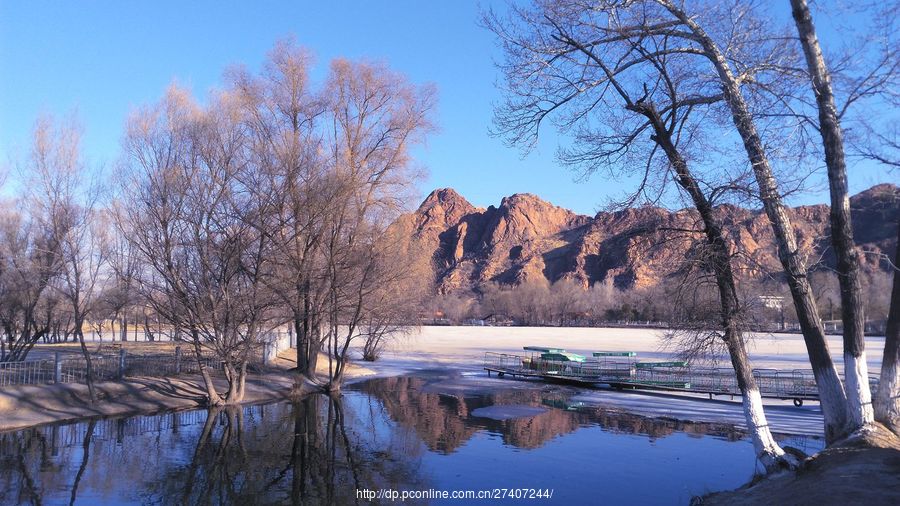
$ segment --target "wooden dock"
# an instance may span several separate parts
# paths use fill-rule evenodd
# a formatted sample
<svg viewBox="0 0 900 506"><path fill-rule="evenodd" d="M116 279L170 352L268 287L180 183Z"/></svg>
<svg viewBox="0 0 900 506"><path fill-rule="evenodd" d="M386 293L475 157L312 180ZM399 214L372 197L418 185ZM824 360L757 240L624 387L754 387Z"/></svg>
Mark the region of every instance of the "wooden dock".
<svg viewBox="0 0 900 506"><path fill-rule="evenodd" d="M649 390L705 394L711 397L724 395L733 397L741 395L733 369L727 368L692 367L689 363L680 361L650 362L638 362L633 352L596 352L593 359L582 361L563 361L542 359L533 352L531 356L488 352L484 356L484 369L490 374L495 373L499 376L521 377L586 385L607 385L616 389ZM805 401L818 401L818 392L812 370L753 369L762 398L792 400L795 406L802 406ZM526 347L526 351L541 352L539 347Z"/></svg>

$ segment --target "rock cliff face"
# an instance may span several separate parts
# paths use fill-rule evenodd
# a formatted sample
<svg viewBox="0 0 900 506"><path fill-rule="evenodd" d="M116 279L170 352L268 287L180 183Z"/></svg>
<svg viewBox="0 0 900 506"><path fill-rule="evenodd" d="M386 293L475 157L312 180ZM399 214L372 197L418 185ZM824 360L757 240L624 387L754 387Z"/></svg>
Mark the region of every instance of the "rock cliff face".
<svg viewBox="0 0 900 506"><path fill-rule="evenodd" d="M682 265L694 244L700 239L701 224L696 213L689 209L673 211L657 207L644 207L599 213L593 217L577 214L544 201L532 194L517 194L503 199L498 207L476 208L452 189L440 189L432 192L415 212L404 215L394 225L396 231L409 236L415 249L432 256L437 290L442 293L470 290L484 283L518 284L542 278L552 282L565 278L572 279L584 286L609 280L621 288L653 286L663 281ZM883 183L854 196L851 203L857 244L867 253L862 256L864 271L888 270L883 254L892 256L896 243L897 220L900 215L900 187ZM778 275L781 270L767 217L763 212L723 204L716 209L734 249L741 275L754 277L770 274ZM794 207L791 212L801 249L809 264L835 264L829 238L830 231L828 205Z"/></svg>

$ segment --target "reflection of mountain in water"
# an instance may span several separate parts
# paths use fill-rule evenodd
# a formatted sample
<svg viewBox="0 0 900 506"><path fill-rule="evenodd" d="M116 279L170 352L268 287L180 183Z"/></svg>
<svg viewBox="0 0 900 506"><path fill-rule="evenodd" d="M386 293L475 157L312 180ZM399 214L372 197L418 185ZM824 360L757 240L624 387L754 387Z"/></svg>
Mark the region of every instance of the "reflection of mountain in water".
<svg viewBox="0 0 900 506"><path fill-rule="evenodd" d="M525 449L537 448L554 437L572 432L581 427L596 425L613 432L661 438L677 432L698 435L711 435L735 441L743 437L742 431L729 424L701 423L641 416L603 407L591 407L567 403L568 391L557 389L548 390L526 389L490 392L479 394L452 394L442 393L439 386L423 377L407 376L369 380L356 387L360 390L380 400L393 420L402 425L412 428L432 451L451 453L468 441L478 430L486 430L500 435L505 444ZM479 417L471 414L476 409L496 405L526 405L548 407L546 411L535 416L501 420Z"/></svg>
<svg viewBox="0 0 900 506"><path fill-rule="evenodd" d="M465 473L484 464L485 451L514 464L517 473L527 471L562 483L576 473L584 484L594 479L591 469L601 459L570 444L548 445L547 441L586 427L601 441L617 434L634 434L657 438L680 432L699 436L685 446L685 438L671 438L685 454L725 444L700 435L713 435L726 440L740 439L741 433L730 426L656 419L568 402L573 390L555 385L462 394L447 378L400 377L362 382L340 399L312 395L298 402L109 419L46 426L0 434L0 504L132 503L149 504L366 504L355 493L363 489L423 490L447 484L448 474L462 488L478 483ZM473 416L473 410L496 405L523 405L543 408L536 416L502 420ZM700 490L723 486L720 472L679 477L670 493L677 494L688 480ZM636 438L620 438L621 446L639 458L625 463L632 465L663 445L634 444ZM482 451L456 453L452 458L423 458L426 451L451 454L468 442ZM595 490L573 490L572 503L585 502ZM473 438L477 432L496 434L504 441L503 447L486 438ZM548 463L547 456L571 463L572 468L559 469ZM636 474L619 465L625 474L619 480L628 483ZM656 503L671 503L674 496L653 496ZM731 456L747 445L742 443L726 449ZM737 487L743 477L727 486ZM535 449L520 453L513 448ZM515 478L507 473L502 480Z"/></svg>

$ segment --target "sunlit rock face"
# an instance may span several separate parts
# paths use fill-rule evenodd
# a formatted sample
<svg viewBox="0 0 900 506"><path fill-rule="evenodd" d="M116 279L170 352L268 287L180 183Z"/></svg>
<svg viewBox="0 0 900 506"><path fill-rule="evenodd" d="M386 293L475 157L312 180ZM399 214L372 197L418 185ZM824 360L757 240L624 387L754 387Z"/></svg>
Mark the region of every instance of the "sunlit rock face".
<svg viewBox="0 0 900 506"><path fill-rule="evenodd" d="M516 285L529 281L571 279L585 286L598 282L611 282L619 288L652 287L669 277L681 266L702 229L697 213L690 209L674 210L648 206L598 214L593 217L577 214L549 203L532 194L517 194L503 199L498 207L477 208L455 191L449 188L432 191L415 212L400 216L393 229L408 237L415 249L431 256L436 288L439 293L468 291L486 282ZM896 217L900 212L900 187L882 183L852 197L851 206L857 244L867 253L861 256L862 266L868 275L888 268L882 258L896 247ZM725 204L715 208L733 249L742 253L736 257L739 271L755 277L777 274L781 271L767 215L761 211ZM809 264L834 265L834 254L830 247L829 207L825 205L795 207L790 211L800 247Z"/></svg>

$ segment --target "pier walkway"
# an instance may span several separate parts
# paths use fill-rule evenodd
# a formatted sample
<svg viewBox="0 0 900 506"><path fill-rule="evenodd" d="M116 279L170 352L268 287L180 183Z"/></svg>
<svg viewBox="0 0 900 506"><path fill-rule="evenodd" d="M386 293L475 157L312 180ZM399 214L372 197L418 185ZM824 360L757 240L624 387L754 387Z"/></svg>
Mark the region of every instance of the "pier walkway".
<svg viewBox="0 0 900 506"><path fill-rule="evenodd" d="M642 362L637 360L634 352L596 352L588 359L559 349L532 347L525 348L533 354L525 355L485 352L483 368L490 374L495 373L499 376L523 377L583 384L605 384L617 389L636 389L670 391L714 395L740 396L734 371L730 368L695 367L684 361ZM795 406L802 406L804 401L818 401L818 392L813 372L809 370L754 369L753 373L763 398L792 400Z"/></svg>

